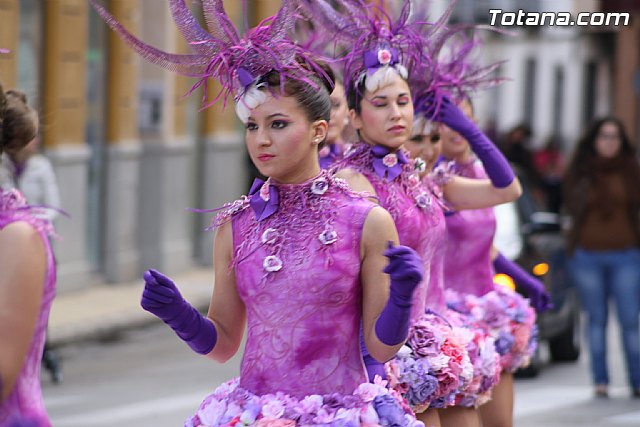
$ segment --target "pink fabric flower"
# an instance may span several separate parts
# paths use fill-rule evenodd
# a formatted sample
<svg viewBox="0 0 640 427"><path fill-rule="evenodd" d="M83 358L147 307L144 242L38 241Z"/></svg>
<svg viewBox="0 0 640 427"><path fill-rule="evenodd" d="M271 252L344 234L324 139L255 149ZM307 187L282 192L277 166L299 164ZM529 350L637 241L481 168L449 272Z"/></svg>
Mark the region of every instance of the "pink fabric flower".
<svg viewBox="0 0 640 427"><path fill-rule="evenodd" d="M383 163L386 167L391 168L395 166L398 162L397 154L393 153L388 153L390 154L385 155L382 160Z"/></svg>
<svg viewBox="0 0 640 427"><path fill-rule="evenodd" d="M329 155L330 153L330 149L329 147L325 145L324 147L319 150L319 157L325 157Z"/></svg>
<svg viewBox="0 0 640 427"><path fill-rule="evenodd" d="M382 49L378 51L378 60L380 64L385 65L390 63L392 58L391 52L386 49Z"/></svg>
<svg viewBox="0 0 640 427"><path fill-rule="evenodd" d="M262 406L262 410L261 412L264 418L280 418L284 413L285 408L283 404L278 400L272 399L274 400L269 400Z"/></svg>
<svg viewBox="0 0 640 427"><path fill-rule="evenodd" d="M259 194L261 198L265 201L269 201L270 199L269 183L267 182L266 182L261 186Z"/></svg>
<svg viewBox="0 0 640 427"><path fill-rule="evenodd" d="M259 420L255 423L255 427L295 427L296 424L295 421L288 419L284 419L266 418L266 417Z"/></svg>

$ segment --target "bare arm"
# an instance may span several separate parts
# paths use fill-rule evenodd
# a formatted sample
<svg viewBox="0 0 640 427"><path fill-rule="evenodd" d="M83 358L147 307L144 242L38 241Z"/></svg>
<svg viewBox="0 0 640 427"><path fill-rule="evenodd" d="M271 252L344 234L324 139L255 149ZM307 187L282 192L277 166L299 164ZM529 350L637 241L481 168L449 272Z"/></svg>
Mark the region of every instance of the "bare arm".
<svg viewBox="0 0 640 427"><path fill-rule="evenodd" d="M375 327L376 322L388 300L390 283L389 275L383 272L389 261L384 255L388 242L392 241L394 245L398 245L398 235L392 218L387 211L379 207L374 207L370 212L364 224L361 246L362 261L361 276L363 291L363 328L365 344L372 357L377 360L388 360L394 356L402 345L389 346L381 342L376 336Z"/></svg>
<svg viewBox="0 0 640 427"><path fill-rule="evenodd" d="M501 188L496 187L487 179L472 179L455 176L443 188L445 199L457 210L486 208L513 201L519 198L522 193L522 189L519 181L516 177L507 187Z"/></svg>
<svg viewBox="0 0 640 427"><path fill-rule="evenodd" d="M0 350L0 377L3 385L1 398L3 402L11 392L22 368L33 337L41 303L46 271L46 253L44 244L38 232L25 222L17 222L9 225L0 232L0 292Z"/></svg>
<svg viewBox="0 0 640 427"><path fill-rule="evenodd" d="M214 260L215 284L207 316L215 325L218 335L217 343L208 356L216 361L225 362L236 354L242 340L246 319L245 307L238 294L236 285L235 272L229 268L233 255L233 240L231 223L227 223L219 228L214 241Z"/></svg>

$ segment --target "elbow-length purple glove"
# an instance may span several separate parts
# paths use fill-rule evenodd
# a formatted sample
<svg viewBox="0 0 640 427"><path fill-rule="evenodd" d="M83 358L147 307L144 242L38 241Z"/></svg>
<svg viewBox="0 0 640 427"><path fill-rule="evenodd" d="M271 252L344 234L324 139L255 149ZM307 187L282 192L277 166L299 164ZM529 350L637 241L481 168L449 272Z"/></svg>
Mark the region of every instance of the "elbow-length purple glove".
<svg viewBox="0 0 640 427"><path fill-rule="evenodd" d="M440 107L434 119L443 123L463 136L469 143L472 149L482 163L487 174L493 185L498 188L504 188L510 185L513 181L515 177L514 173L508 161L500 151L486 136L478 127L475 123L471 120L454 104L447 97L443 97ZM427 101L428 106L427 111L435 109L433 99Z"/></svg>
<svg viewBox="0 0 640 427"><path fill-rule="evenodd" d="M173 329L180 338L184 341L196 352L203 355L211 352L217 341L217 332L213 323L202 315L191 305L185 301L172 280L155 270L149 270L144 273L145 285L141 300L141 306L147 311L157 316Z"/></svg>
<svg viewBox="0 0 640 427"><path fill-rule="evenodd" d="M492 262L496 273L508 274L520 288L521 287L527 294L534 309L540 313L545 311L553 307L550 294L546 290L541 282L529 274L517 264L504 257L501 253Z"/></svg>
<svg viewBox="0 0 640 427"><path fill-rule="evenodd" d="M390 287L389 298L375 325L376 334L379 340L388 346L394 346L403 342L408 334L410 313L412 302L412 295L414 290L424 277L424 268L421 258L413 249L405 246L394 246L390 243L384 255L389 258L389 264L385 267L384 272L390 275Z"/></svg>

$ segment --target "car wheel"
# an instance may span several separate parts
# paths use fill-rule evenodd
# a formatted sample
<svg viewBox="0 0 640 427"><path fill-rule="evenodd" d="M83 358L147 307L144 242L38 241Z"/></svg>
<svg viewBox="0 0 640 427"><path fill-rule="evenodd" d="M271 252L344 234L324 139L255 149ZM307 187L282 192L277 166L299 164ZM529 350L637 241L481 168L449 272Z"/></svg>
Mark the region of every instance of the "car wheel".
<svg viewBox="0 0 640 427"><path fill-rule="evenodd" d="M580 313L577 309L573 315L572 315L570 324L563 333L549 340L549 347L551 358L554 361L558 362L575 361L579 358L580 352Z"/></svg>

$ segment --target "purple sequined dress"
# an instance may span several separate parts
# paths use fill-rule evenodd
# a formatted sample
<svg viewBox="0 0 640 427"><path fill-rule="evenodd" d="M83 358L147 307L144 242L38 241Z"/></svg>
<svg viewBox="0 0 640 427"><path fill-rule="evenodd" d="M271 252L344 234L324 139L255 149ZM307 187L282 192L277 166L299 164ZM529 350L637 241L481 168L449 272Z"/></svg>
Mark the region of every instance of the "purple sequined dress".
<svg viewBox="0 0 640 427"><path fill-rule="evenodd" d="M471 380L472 366L466 349L464 332L454 328L445 318L446 306L442 289L431 288L430 271L434 258L442 247L445 234L442 197L438 185L432 182L426 183L421 180L416 162L401 154L393 153L383 158L383 164L395 165L398 159L403 160L401 172L390 181L388 175L382 176L374 164L376 156L371 145L360 143L353 147L352 151L337 167L354 169L365 176L373 186L380 205L389 211L395 222L398 231L400 244L411 247L421 256L425 269L425 278L414 291L410 330L407 344L385 368L391 387L398 391L404 396L415 411L420 412L430 407L438 408L453 404L457 392Z"/></svg>
<svg viewBox="0 0 640 427"><path fill-rule="evenodd" d="M500 361L503 371L514 372L517 368L527 366L536 346L535 312L524 298L517 293L503 286L495 285L493 279L494 273L491 258L491 249L496 228L495 214L492 208L456 212L446 217L448 236L445 263L445 281L447 289L447 301L450 307L459 312L470 315L473 319L481 324L494 339L497 352L501 355ZM480 162L475 161L464 165L455 164L455 174L474 179L486 179L486 174Z"/></svg>
<svg viewBox="0 0 640 427"><path fill-rule="evenodd" d="M325 173L303 184L289 185L276 184L268 180L257 194L266 201L276 197L272 185L277 191L278 207L274 214L258 221L247 196L232 203L216 218L215 226L232 221L234 253L232 267L235 271L238 292L246 308L248 333L240 377L221 386L203 401L196 415L187 421L186 426L251 425L272 426L317 425L351 425L397 423L403 426L421 426L407 408L401 408L401 399L380 384L368 384L358 342L362 311L360 272L360 244L365 218L375 205L349 189L346 183Z"/></svg>
<svg viewBox="0 0 640 427"><path fill-rule="evenodd" d="M46 427L51 425L43 400L40 383L40 369L50 308L55 295L56 277L54 258L48 238L53 232L53 228L49 222L37 216L38 209L29 207L24 198L17 190L0 190L0 230L12 223L20 221L28 223L38 231L45 246L47 257L47 268L41 304L35 327L34 335L25 358L24 364L11 393L0 406L0 425L7 425L12 420L28 420L34 422L40 427Z"/></svg>

